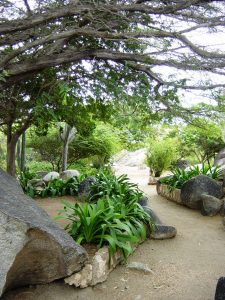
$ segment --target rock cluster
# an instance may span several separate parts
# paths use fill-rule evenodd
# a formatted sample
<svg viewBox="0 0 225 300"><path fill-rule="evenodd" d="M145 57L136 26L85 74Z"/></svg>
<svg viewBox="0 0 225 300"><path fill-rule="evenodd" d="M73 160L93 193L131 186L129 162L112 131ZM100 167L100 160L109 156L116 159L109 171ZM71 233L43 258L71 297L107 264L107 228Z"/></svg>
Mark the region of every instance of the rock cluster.
<svg viewBox="0 0 225 300"><path fill-rule="evenodd" d="M223 202L221 199L224 194L223 188L221 184L205 175L199 175L188 180L182 187L181 190L181 203L186 206L195 209L200 209L203 215L212 216L217 214L220 210L222 206Z"/></svg>

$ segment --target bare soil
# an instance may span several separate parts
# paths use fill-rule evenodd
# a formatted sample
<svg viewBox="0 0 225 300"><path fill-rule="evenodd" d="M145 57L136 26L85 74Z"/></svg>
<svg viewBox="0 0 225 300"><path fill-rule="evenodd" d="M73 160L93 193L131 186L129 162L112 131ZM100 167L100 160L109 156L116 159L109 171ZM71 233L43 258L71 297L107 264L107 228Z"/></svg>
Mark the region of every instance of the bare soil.
<svg viewBox="0 0 225 300"><path fill-rule="evenodd" d="M162 220L165 224L176 226L178 233L174 239L158 241L154 240L149 240L140 245L136 251L129 257L128 262L140 262L148 265L154 273L146 275L137 271L130 270L124 265L118 266L109 276L107 281L92 288L87 288L82 290L66 285L62 281L40 286L34 286L10 292L2 299L9 300L90 300L109 300L113 299L128 300L210 300L214 298L215 289L218 278L225 275L225 235L222 223L222 217L218 216L214 217L203 217L200 212L189 209L167 200L157 195L155 186L147 186L148 176L148 169L127 166L118 168L117 174L127 173L132 181L138 183L140 188L149 196L149 204ZM60 206L59 202L51 201L51 208L45 202L45 200L40 200L40 205L52 215L56 207Z"/></svg>

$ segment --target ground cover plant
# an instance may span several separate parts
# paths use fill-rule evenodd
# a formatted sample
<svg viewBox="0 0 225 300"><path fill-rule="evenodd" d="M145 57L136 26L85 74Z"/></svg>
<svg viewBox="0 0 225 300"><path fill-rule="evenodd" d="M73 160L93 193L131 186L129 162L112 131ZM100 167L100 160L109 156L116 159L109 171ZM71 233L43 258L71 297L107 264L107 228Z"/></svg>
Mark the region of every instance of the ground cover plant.
<svg viewBox="0 0 225 300"><path fill-rule="evenodd" d="M138 202L143 194L138 190L137 186L129 182L127 177L123 175L117 178L108 171L101 171L96 177L97 181L93 183L90 189L90 195L87 203L79 203L73 204L64 202L64 209L60 213L59 219L65 219L69 222L66 229L76 242L80 244L90 243L97 244L99 248L106 244L109 248L110 257L117 249L121 249L124 259L126 259L133 250L134 245L146 239L146 234L147 226L152 231L154 228L154 224L151 218L144 210Z"/></svg>
<svg viewBox="0 0 225 300"><path fill-rule="evenodd" d="M41 180L40 179L36 174L31 172L27 169L19 174L18 179L22 188L24 192L24 193L33 198L38 197L44 198L47 197L55 197L68 195L73 196L77 195L79 183L85 178L85 175L81 175L77 177L71 177L65 180L58 178L50 180L48 183L44 184L41 186L37 186L34 184Z"/></svg>
<svg viewBox="0 0 225 300"><path fill-rule="evenodd" d="M124 174L118 177L115 176L109 169L106 168L102 169L95 175L96 181L95 183L94 181L90 187L89 199L87 200L90 202L95 202L100 198L104 197L104 198L121 197L123 198L123 201L127 203L134 199L138 200L142 197L143 193L139 190L137 185L130 182L128 177Z"/></svg>
<svg viewBox="0 0 225 300"><path fill-rule="evenodd" d="M173 175L165 177L160 179L160 183L168 185L172 189L176 189L174 188L180 189L183 185L185 182L194 177L202 174L216 180L220 180L222 175L220 168L218 166L214 167L211 167L206 165L202 165L202 167L196 166L190 168L185 170L177 168L173 171Z"/></svg>
<svg viewBox="0 0 225 300"><path fill-rule="evenodd" d="M24 192L24 193L33 198L34 198L35 194L35 190L33 186L30 182L30 181L36 177L36 174L32 172L29 171L29 169L27 169L23 172L20 172L18 178L20 184Z"/></svg>
<svg viewBox="0 0 225 300"><path fill-rule="evenodd" d="M73 196L77 195L79 183L83 179L83 175L82 177L71 177L66 180L63 180L59 178L54 179L48 182L47 186L40 192L41 193L36 194L43 198L50 196L51 197L60 196L58 197L68 195Z"/></svg>

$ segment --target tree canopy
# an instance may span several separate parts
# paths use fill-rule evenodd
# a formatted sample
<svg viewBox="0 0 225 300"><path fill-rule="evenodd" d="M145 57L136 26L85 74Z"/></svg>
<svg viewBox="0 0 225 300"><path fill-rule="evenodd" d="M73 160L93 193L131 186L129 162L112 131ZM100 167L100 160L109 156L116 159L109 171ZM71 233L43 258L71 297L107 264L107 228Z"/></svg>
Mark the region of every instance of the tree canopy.
<svg viewBox="0 0 225 300"><path fill-rule="evenodd" d="M175 73L179 70L210 73L224 75L225 57L225 52L213 50L193 42L191 36L200 30L214 32L218 30L224 32L224 19L225 5L224 1L182 0L167 1L129 0L101 0L97 1L87 0L45 0L24 0L20 2L5 0L0 3L0 76L2 86L7 86L19 82L48 68L65 66L66 76L79 83L91 82L95 80L97 72L104 70L106 79L123 72L127 74L131 73L138 77L140 73L145 75L145 80L150 82L150 86L158 90L160 86L179 86L186 89L210 89L225 86L225 84L215 83L201 83L191 84L185 76L179 81L173 78L167 78L158 72L155 67L163 66L170 67Z"/></svg>

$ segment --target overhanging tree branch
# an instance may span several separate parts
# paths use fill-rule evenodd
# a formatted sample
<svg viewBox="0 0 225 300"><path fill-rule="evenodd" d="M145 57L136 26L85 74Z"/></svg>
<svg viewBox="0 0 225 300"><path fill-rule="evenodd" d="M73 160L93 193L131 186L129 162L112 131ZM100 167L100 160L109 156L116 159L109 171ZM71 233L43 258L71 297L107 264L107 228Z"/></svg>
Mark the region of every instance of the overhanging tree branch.
<svg viewBox="0 0 225 300"><path fill-rule="evenodd" d="M191 41L186 34L202 28L225 28L225 5L223 1L182 0L178 1L126 1L125 5L123 1L101 1L95 2L90 0L80 1L72 1L68 4L60 4L51 7L51 0L45 4L38 3L38 8L32 7L30 2L24 1L27 10L32 16L23 15L13 19L9 18L0 25L0 71L0 85L6 87L38 73L47 68L56 67L63 65L69 66L81 64L85 61L91 62L112 61L121 64L148 75L150 79L161 84L176 84L176 81L169 82L161 77L152 67L166 66L181 70L200 71L224 76L225 58L225 52L209 51ZM215 88L224 84L213 83L204 86L184 85L183 88L196 89L201 87L205 89Z"/></svg>

